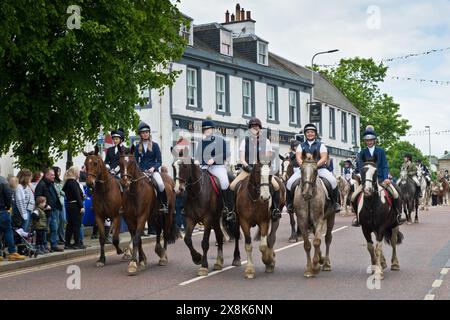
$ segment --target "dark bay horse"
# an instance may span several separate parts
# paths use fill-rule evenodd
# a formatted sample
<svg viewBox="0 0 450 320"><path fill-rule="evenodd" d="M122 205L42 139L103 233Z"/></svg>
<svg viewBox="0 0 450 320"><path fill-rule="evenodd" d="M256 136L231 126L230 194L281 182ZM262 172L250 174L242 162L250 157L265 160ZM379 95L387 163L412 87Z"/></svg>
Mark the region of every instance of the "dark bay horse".
<svg viewBox="0 0 450 320"><path fill-rule="evenodd" d="M209 248L209 241L211 230L213 229L216 237L218 249L216 261L214 265L214 270L222 270L224 261L223 258L223 246L225 229L223 225L222 214L223 202L214 190L210 176L207 172L194 163L193 159L189 157L177 158L173 164L173 175L175 178L175 191L185 192L184 208L186 221L185 235L184 240L190 251L193 262L197 265L202 264L197 273L200 277L208 275L208 262L207 255ZM199 223L203 224L204 228L203 238L201 243L203 254L198 253L195 249L192 242L192 233L195 225ZM240 266L240 259L238 247L239 235L238 225L236 227L234 236L236 244L233 265ZM189 153L185 151L185 156ZM219 185L217 179L216 184Z"/></svg>
<svg viewBox="0 0 450 320"><path fill-rule="evenodd" d="M266 267L266 272L270 273L274 271L275 265L275 254L273 249L276 238L276 233L279 223L279 219L272 221L271 216L271 209L272 199L270 189L270 164L258 163L254 165L250 175L237 186L236 207L237 217L245 238L245 248L247 255L247 265L245 271L245 278L252 279L255 275L255 270L252 257L252 247L250 229L257 225L259 229L258 233L261 240L259 249L262 253L262 260ZM285 202L283 198L281 202Z"/></svg>
<svg viewBox="0 0 450 320"><path fill-rule="evenodd" d="M419 200L417 190L417 186L413 179L408 176L406 171L404 169L400 174L400 180L398 183L398 187L400 188L402 200L403 207L403 211L406 216L408 225L412 224L412 214L415 210L415 218L414 223L419 223L418 216L418 212Z"/></svg>
<svg viewBox="0 0 450 320"><path fill-rule="evenodd" d="M383 269L387 267L385 258L383 254L382 243L383 239L392 246L391 270L398 271L400 269L396 251L396 246L402 243L403 235L399 230L396 211L392 206L388 198L387 191L378 183L376 163L371 162L365 162L361 174L361 180L363 191L357 197L355 205L364 236L367 242L367 248L371 256L372 270L375 274L376 279L384 279ZM377 241L375 249L372 240L372 233L374 233Z"/></svg>
<svg viewBox="0 0 450 320"><path fill-rule="evenodd" d="M119 161L121 176L121 183L124 189L123 198L123 202L124 218L132 238L132 254L130 262L128 266L128 275L136 275L138 271L146 268L147 264L147 259L143 250L141 237L143 233L146 222L150 223L152 216L157 205L157 200L155 191L148 178L139 168L137 163L134 158L134 145L128 153L121 152L120 161ZM139 267L138 264L138 252L139 254Z"/></svg>
<svg viewBox="0 0 450 320"><path fill-rule="evenodd" d="M317 159L316 151L312 156L303 151L302 155L301 178L301 184L295 188L294 208L303 239L304 243L304 248L307 258L307 264L305 269L304 276L308 278L314 276L320 272L322 263L322 271L331 271L329 252L332 239L332 231L335 221L335 212L330 200L328 200L325 191L325 185L318 176L317 162L313 159ZM325 239L326 247L326 257L322 258L321 247L321 239L324 229L326 229ZM314 256L311 263L311 243L308 236L311 231L314 236L313 244L314 248Z"/></svg>
<svg viewBox="0 0 450 320"><path fill-rule="evenodd" d="M119 245L119 237L121 218L119 212L122 205L122 197L119 183L108 171L102 159L98 154L99 150L96 145L95 151L87 153L83 152L86 157L85 164L87 176L86 182L89 187L93 188L93 192L92 201L95 214L95 217L99 232L99 239L101 251L99 259L96 264L98 268L105 265L105 255L104 246L106 238L104 224L106 218L111 219L112 223L113 241L116 251L119 255L123 253Z"/></svg>
<svg viewBox="0 0 450 320"><path fill-rule="evenodd" d="M294 168L293 161L288 155L284 157L279 155L281 162L281 172L280 177L286 187L288 179L294 174ZM293 210L288 210L289 218L290 218L291 234L288 241L291 243L295 243L301 235L299 226L296 227L295 215ZM286 192L290 192L287 189Z"/></svg>

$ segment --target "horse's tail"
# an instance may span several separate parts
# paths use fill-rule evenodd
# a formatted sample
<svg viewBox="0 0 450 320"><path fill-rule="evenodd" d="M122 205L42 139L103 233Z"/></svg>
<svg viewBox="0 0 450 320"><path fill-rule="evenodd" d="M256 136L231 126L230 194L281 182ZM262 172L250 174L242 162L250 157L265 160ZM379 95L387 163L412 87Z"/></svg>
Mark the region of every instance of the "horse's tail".
<svg viewBox="0 0 450 320"><path fill-rule="evenodd" d="M168 244L172 244L175 243L177 238L179 238L181 232L177 224L173 213L171 216L170 211L167 216L163 214L160 214L160 221L159 221L164 231L164 235L163 235L165 240Z"/></svg>
<svg viewBox="0 0 450 320"><path fill-rule="evenodd" d="M220 228L223 234L224 238L224 242L228 242L230 239L232 234L228 228L227 230L227 224L223 222L223 218L221 217L219 220Z"/></svg>
<svg viewBox="0 0 450 320"><path fill-rule="evenodd" d="M253 239L253 241L260 241L261 239L261 231L258 225L257 227L257 231Z"/></svg>
<svg viewBox="0 0 450 320"><path fill-rule="evenodd" d="M385 242L389 245L391 245L391 243L392 233L393 229L389 229L385 231L384 238ZM397 240L396 244L399 245L403 242L404 236L400 231L398 231L397 236Z"/></svg>

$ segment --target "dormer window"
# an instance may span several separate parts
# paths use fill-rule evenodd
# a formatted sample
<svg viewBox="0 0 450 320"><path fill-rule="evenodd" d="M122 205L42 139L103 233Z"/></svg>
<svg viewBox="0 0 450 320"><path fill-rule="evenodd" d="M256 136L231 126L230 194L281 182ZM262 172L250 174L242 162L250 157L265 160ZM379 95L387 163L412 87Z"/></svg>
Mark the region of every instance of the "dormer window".
<svg viewBox="0 0 450 320"><path fill-rule="evenodd" d="M258 64L264 65L267 66L268 64L268 54L267 43L266 43L259 41L258 42L257 48L258 52L257 51L258 59Z"/></svg>
<svg viewBox="0 0 450 320"><path fill-rule="evenodd" d="M232 37L231 32L223 30L220 30L220 38L221 44L220 49L220 53L225 55L232 56L233 54Z"/></svg>
<svg viewBox="0 0 450 320"><path fill-rule="evenodd" d="M190 26L185 26L187 25L182 24L180 30L180 35L187 41L189 46L193 46L193 24L191 21Z"/></svg>

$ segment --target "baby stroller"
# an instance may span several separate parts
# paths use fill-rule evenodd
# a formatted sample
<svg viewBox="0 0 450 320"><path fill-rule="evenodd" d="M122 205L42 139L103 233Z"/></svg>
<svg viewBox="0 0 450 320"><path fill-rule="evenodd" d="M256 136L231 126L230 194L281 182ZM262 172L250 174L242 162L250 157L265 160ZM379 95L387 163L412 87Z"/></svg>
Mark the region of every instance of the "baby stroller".
<svg viewBox="0 0 450 320"><path fill-rule="evenodd" d="M34 233L29 233L22 229L22 224L23 226L24 221L20 213L12 211L14 212L11 218L11 223L13 231L14 241L17 248L17 252L21 255L27 256L31 258L32 257L36 258L38 254L36 248L33 246L32 241Z"/></svg>

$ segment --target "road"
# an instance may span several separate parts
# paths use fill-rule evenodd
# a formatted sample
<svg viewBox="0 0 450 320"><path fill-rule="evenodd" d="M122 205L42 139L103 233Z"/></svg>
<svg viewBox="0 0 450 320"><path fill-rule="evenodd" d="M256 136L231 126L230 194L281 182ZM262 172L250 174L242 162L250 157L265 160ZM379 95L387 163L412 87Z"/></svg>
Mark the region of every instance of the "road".
<svg viewBox="0 0 450 320"><path fill-rule="evenodd" d="M303 277L306 258L302 243L288 244L289 230L289 218L284 214L277 233L276 251L276 268L274 274L266 274L257 243L253 243L253 253L257 276L253 280L244 279L244 267L231 267L234 245L228 242L224 247L225 266L221 272L211 272L216 253L215 240L212 235L209 254L210 272L208 277L197 277L197 267L192 263L188 250L182 240L172 245L168 249L169 265L157 266L157 256L153 251L154 243L143 247L149 259L149 267L134 277L126 276L127 264L118 256L112 253L107 256L107 265L102 268L95 267L96 255L0 274L0 299L80 299L84 300L103 299L156 299L169 300L240 299L273 300L330 299L347 300L412 299L416 300L431 299L450 299L450 275L445 274L450 266L450 207L438 207L419 214L420 224L400 226L405 238L397 251L401 270L397 272L387 269L379 288L369 289L367 283L370 275L367 271L370 261L361 229L350 226L352 217L337 216L331 248L332 272L322 272L314 278L307 279ZM80 269L80 289L68 290L67 281L72 279L68 273L74 265ZM200 249L201 233L193 237L195 247ZM391 250L389 246L384 245L385 253L389 266ZM246 261L246 254L241 243L241 258Z"/></svg>

